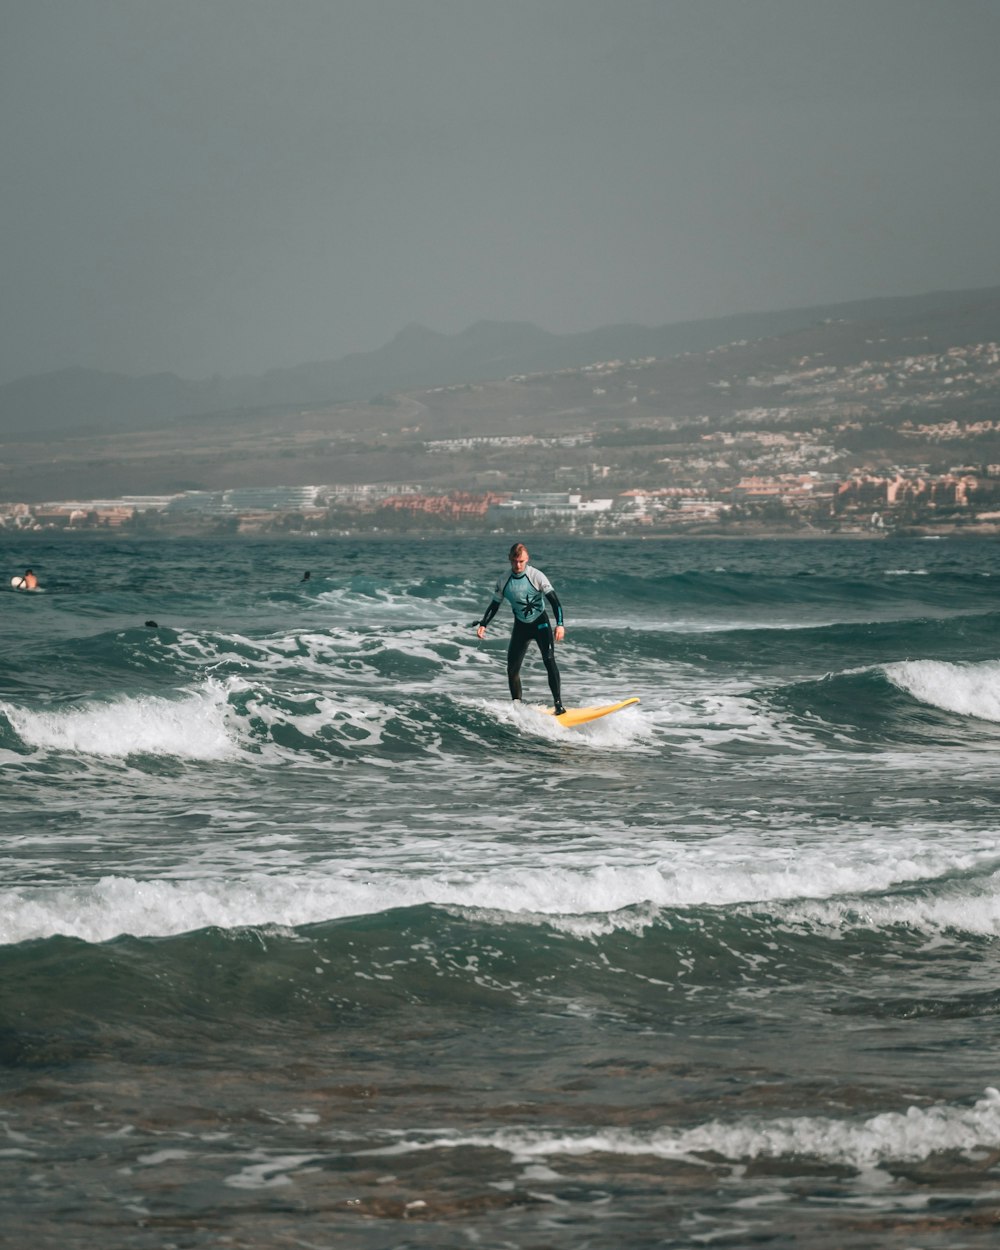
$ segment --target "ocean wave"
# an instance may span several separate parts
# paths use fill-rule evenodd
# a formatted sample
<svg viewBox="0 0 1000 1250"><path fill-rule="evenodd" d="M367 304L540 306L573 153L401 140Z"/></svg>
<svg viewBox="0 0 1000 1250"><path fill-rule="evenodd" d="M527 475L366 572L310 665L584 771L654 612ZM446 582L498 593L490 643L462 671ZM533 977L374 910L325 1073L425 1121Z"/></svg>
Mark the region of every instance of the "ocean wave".
<svg viewBox="0 0 1000 1250"><path fill-rule="evenodd" d="M201 689L188 691L176 698L142 695L65 706L50 710L39 710L0 701L0 711L21 744L32 750L75 753L121 759L137 755L169 756L200 760L222 760L234 757L237 747L227 728L227 699L223 687L207 682Z"/></svg>
<svg viewBox="0 0 1000 1250"><path fill-rule="evenodd" d="M692 1162L723 1160L736 1164L759 1159L799 1160L850 1167L859 1171L955 1153L966 1156L985 1149L993 1150L1000 1139L1000 1091L990 1086L972 1106L948 1103L884 1112L866 1119L842 1120L821 1116L796 1116L771 1119L753 1118L731 1121L716 1119L688 1128L660 1128L644 1132L611 1128L577 1131L505 1128L482 1134L463 1134L446 1131L419 1133L400 1132L397 1141L362 1153L383 1158L427 1151L484 1149L506 1152L517 1164L562 1157L637 1156Z"/></svg>
<svg viewBox="0 0 1000 1250"><path fill-rule="evenodd" d="M685 727L720 742L727 735L749 747L806 750L819 738L834 746L828 727L858 729L857 742L906 737L912 727L918 742L955 734L948 712L1000 721L1000 710L986 694L994 671L976 658L994 646L1000 615L974 612L961 618L868 623L787 626L776 643L775 628L677 628L664 618L654 627L612 628L579 620L560 654L565 700L575 706L639 694L644 731L682 740ZM505 630L479 644L467 622L440 621L418 625L355 623L256 634L215 630L127 630L66 641L60 658L37 656L30 676L13 663L1 709L24 743L83 750L96 741L96 754L121 755L108 725L94 737L76 714L82 733L73 734L62 689L40 710L29 698L41 676L73 673L73 684L92 690L135 690L88 701L88 714L103 706L128 714L130 701L147 700L142 720L151 723L149 752L161 753L155 725L173 705L191 697L204 701L205 682L221 683L231 704L229 736L255 750L273 739L269 727L285 716L291 737L306 751L348 750L350 744L320 727L308 705L313 695L334 719L344 710L357 727L415 715L422 727L398 725L401 740L412 732L412 749L419 753L428 710L435 734L463 749L454 727L478 736L484 709L500 726L549 737L552 731L528 719L516 724L491 693L504 688ZM527 699L548 697L543 673L531 655L525 671ZM195 732L193 751L179 743L178 757L214 757L203 733ZM245 692L259 715L251 728L238 724ZM888 695L910 695L938 714L935 720ZM968 687L961 699L941 694L951 675ZM773 688L763 685L777 669L784 684ZM897 656L916 653L924 660L899 662Z"/></svg>
<svg viewBox="0 0 1000 1250"><path fill-rule="evenodd" d="M706 915L751 906L781 923L833 930L906 926L923 933L938 933L949 927L972 933L1000 933L1000 876L994 875L997 848L960 850L895 847L800 851L793 861L778 851L757 850L722 861L679 845L669 860L644 866L558 867L546 862L477 868L474 861L483 854L472 845L466 860L445 871L347 863L321 872L257 873L234 878L141 879L113 876L66 886L34 885L0 890L0 943L12 944L62 934L98 944L125 933L137 936L172 936L212 926L227 929L273 924L289 928L428 905L447 907L488 928L514 924L541 925L582 939L618 932L637 934L679 922L687 909L707 909ZM926 892L918 897L890 896L900 885L920 883Z"/></svg>
<svg viewBox="0 0 1000 1250"><path fill-rule="evenodd" d="M411 688L401 681L391 693L382 684L321 681L312 686L286 680L280 672L220 673L217 667L214 675L167 694L135 694L39 709L24 702L0 701L0 748L121 760L144 756L172 757L188 761L247 761L254 755L263 763L291 763L334 756L378 762L397 758L490 752L512 735L526 745L547 743L592 750L639 750L651 731L651 719L629 708L613 718L569 729L544 712L543 705L436 692L419 683Z"/></svg>
<svg viewBox="0 0 1000 1250"><path fill-rule="evenodd" d="M364 1017L417 1004L441 1011L522 1009L552 1017L623 1020L657 1031L679 1027L689 1014L754 1010L791 992L810 1017L990 1019L997 1015L993 950L998 932L997 881L980 882L936 905L941 883L926 883L925 898L846 900L688 907L636 905L602 917L544 913L543 887L562 888L561 906L573 907L570 879L537 881L532 899L525 873L519 898L539 911L498 910L497 879L453 892L464 904L415 903L417 895L440 896L441 882L430 880L423 892L410 880L381 885L372 878L322 882L312 878L169 882L106 878L90 886L6 891L0 901L0 984L17 1048L49 1033L88 1047L87 1038L182 1035L192 1042L294 1023L303 1031L328 1028L332 1014ZM954 969L952 992L943 988L944 969ZM386 908L394 893L401 905Z"/></svg>
<svg viewBox="0 0 1000 1250"><path fill-rule="evenodd" d="M231 760L257 753L265 762L335 756L347 758L481 753L517 742L637 753L665 747L688 752L737 750L757 754L810 752L819 746L838 751L868 749L873 743L983 748L982 731L969 721L1000 723L1000 661L880 660L908 649L955 651L955 627L926 621L910 636L885 623L856 638L849 628L791 631L778 650L751 630L701 637L577 628L575 646L563 656L564 698L574 707L639 694L642 706L571 731L541 714L530 698L548 695L540 665L526 671L528 701L520 707L489 694L504 684L502 646L482 647L468 632L458 637L450 625L373 632L367 629L283 632L259 639L233 633L184 631L159 637L119 636L115 646L143 659L145 685L155 678L155 691L34 707L26 689L0 703L0 748L70 752L117 759L146 755L192 760ZM868 652L881 662L831 670L821 678L789 675L780 686L757 685L770 666L816 665ZM963 645L975 653L994 641L997 619L993 615L965 621ZM88 639L88 664L100 647Z"/></svg>
<svg viewBox="0 0 1000 1250"><path fill-rule="evenodd" d="M799 901L776 909L775 920L798 929L805 928L838 936L863 932L885 933L902 930L929 938L940 938L950 934L994 938L1000 936L1000 872L959 887L919 894L903 893L880 896L876 893L839 899Z"/></svg>
<svg viewBox="0 0 1000 1250"><path fill-rule="evenodd" d="M989 581L980 570L965 572L921 569L871 570L869 576L813 576L808 569L787 572L749 571L741 568L676 571L648 571L642 576L618 572L604 567L598 573L573 579L567 600L587 604L626 603L642 617L652 610L669 615L694 609L700 616L721 611L739 616L762 611L792 620L804 612L834 608L838 613L917 614L926 608L967 610L973 601L992 609L993 599Z"/></svg>
<svg viewBox="0 0 1000 1250"><path fill-rule="evenodd" d="M782 687L756 690L755 695L764 705L792 713L791 724L809 733L816 740L837 748L866 749L877 743L915 748L938 747L982 751L996 748L984 737L983 726L970 724L971 718L1000 721L1000 665L994 662L968 666L930 661L903 661L831 673L820 679L791 682Z"/></svg>
<svg viewBox="0 0 1000 1250"><path fill-rule="evenodd" d="M437 624L421 627L398 627L390 629L355 626L331 627L328 631L298 630L256 638L232 633L184 631L178 635L175 652L179 670L219 676L259 674L263 676L310 677L335 675L340 680L369 676L384 679L413 681L432 675L446 665L452 668L473 663L481 655L469 630L463 636L454 626Z"/></svg>
<svg viewBox="0 0 1000 1250"><path fill-rule="evenodd" d="M956 663L932 660L898 662L885 666L884 672L891 683L923 703L956 715L1000 723L1000 659L977 663Z"/></svg>
<svg viewBox="0 0 1000 1250"><path fill-rule="evenodd" d="M570 706L599 704L641 692L642 704L571 730L544 713L544 704L487 696L503 680L495 659L467 650L436 657L424 637L393 643L377 640L336 670L330 665L331 643L327 637L280 637L259 645L228 639L229 657L219 659L218 642L190 636L178 642L208 662L189 666L192 680L179 688L39 708L10 700L0 701L0 747L121 759L139 756L175 757L182 760L239 760L253 754L265 763L330 757L378 759L447 755L464 757L511 746L529 750L533 743L569 749L640 753L666 746L690 752L739 749L756 754L810 751L820 741L840 747L851 744L847 728L861 744L878 739L949 741L956 728L941 709L918 717L902 700L901 687L876 668L757 690L718 677L708 688L699 673L686 669L665 670L660 687L651 682L651 674L623 664L613 692L594 657L578 654L563 681ZM453 668L457 675L452 689L441 690L436 675ZM546 693L543 672L531 673L534 693Z"/></svg>

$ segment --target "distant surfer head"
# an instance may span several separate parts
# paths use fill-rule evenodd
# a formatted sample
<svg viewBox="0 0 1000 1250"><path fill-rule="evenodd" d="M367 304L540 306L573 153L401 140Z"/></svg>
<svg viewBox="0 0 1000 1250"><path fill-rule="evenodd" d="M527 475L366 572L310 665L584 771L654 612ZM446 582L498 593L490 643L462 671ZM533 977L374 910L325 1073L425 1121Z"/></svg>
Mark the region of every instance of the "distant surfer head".
<svg viewBox="0 0 1000 1250"><path fill-rule="evenodd" d="M512 570L516 573L521 573L527 565L529 560L529 554L526 547L523 543L517 542L511 547L508 553L508 557Z"/></svg>

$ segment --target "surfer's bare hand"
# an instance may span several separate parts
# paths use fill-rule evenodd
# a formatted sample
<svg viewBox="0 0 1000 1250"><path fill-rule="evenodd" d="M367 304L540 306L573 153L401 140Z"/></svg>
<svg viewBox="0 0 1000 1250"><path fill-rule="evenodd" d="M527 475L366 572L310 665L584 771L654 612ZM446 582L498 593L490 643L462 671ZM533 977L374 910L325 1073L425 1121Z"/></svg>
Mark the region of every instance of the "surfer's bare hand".
<svg viewBox="0 0 1000 1250"><path fill-rule="evenodd" d="M556 625L554 636L556 642L561 642L565 635L565 628L561 625Z"/></svg>
<svg viewBox="0 0 1000 1250"><path fill-rule="evenodd" d="M480 640L484 639L486 635L486 631L485 626L479 625L477 628L477 635Z"/></svg>

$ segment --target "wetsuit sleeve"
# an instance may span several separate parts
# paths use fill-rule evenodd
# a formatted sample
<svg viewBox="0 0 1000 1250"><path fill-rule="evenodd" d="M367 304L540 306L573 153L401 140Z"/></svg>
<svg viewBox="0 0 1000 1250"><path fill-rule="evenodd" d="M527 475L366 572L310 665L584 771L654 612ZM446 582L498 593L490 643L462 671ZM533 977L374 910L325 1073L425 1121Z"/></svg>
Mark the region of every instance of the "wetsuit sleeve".
<svg viewBox="0 0 1000 1250"><path fill-rule="evenodd" d="M546 593L545 597L551 606L555 615L555 623L560 626L564 625L563 614L561 604L554 589Z"/></svg>
<svg viewBox="0 0 1000 1250"><path fill-rule="evenodd" d="M502 575L497 580L493 594L493 599L484 612L479 625L485 628L496 614L502 604L507 580Z"/></svg>
<svg viewBox="0 0 1000 1250"><path fill-rule="evenodd" d="M553 589L552 584L544 573L540 570L530 566L525 571L531 584L541 593L547 596Z"/></svg>
<svg viewBox="0 0 1000 1250"><path fill-rule="evenodd" d="M502 600L493 599L487 607L479 623L480 626L485 627L494 617L500 606Z"/></svg>

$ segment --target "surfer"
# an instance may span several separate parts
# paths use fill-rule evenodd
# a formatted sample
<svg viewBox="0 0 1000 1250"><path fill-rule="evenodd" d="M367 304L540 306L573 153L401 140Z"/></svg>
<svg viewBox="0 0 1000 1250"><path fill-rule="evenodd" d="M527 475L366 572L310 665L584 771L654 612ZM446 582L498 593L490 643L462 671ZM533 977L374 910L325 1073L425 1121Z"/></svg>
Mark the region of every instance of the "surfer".
<svg viewBox="0 0 1000 1250"><path fill-rule="evenodd" d="M514 619L507 655L507 677L512 700L519 701L522 697L520 669L531 640L537 644L545 666L557 716L565 712L561 699L560 673L556 663L554 644L563 640L565 632L560 601L546 575L529 564L529 552L523 543L514 543L508 554L511 572L498 577L492 599L477 626L477 636L482 640L486 634L486 628L506 597L512 608ZM548 613L544 610L543 597L550 604L555 616L555 628L553 632Z"/></svg>
<svg viewBox="0 0 1000 1250"><path fill-rule="evenodd" d="M28 567L20 578L12 579L12 583L15 589L28 590L36 590L38 583L37 578L32 569Z"/></svg>

